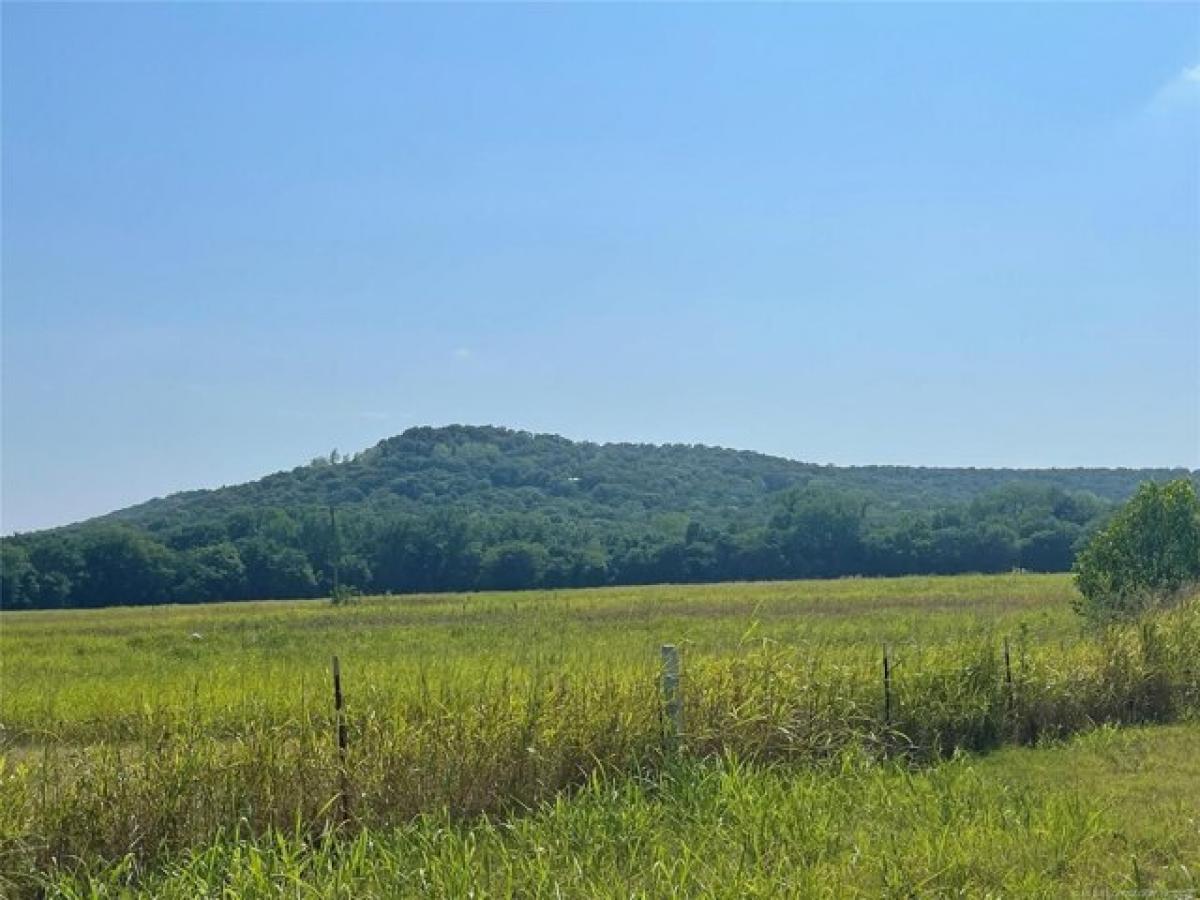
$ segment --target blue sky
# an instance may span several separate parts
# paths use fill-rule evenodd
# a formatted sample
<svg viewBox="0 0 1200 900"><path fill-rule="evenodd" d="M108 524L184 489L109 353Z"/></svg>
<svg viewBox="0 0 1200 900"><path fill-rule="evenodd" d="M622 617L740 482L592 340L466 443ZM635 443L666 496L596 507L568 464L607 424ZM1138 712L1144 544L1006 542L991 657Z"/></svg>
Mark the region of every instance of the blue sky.
<svg viewBox="0 0 1200 900"><path fill-rule="evenodd" d="M356 451L414 424L495 423L589 439L715 443L821 462L991 466L1200 465L1200 7L1193 5L555 6L3 5L3 531L61 524L176 490L248 480L331 450Z"/></svg>

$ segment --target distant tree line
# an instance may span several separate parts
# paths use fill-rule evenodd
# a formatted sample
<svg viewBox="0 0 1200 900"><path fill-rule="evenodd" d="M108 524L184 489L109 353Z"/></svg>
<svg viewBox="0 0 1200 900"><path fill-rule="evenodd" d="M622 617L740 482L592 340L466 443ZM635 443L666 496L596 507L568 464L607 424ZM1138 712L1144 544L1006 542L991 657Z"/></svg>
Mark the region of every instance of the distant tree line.
<svg viewBox="0 0 1200 900"><path fill-rule="evenodd" d="M441 509L406 511L356 504L341 508L335 537L326 506L202 508L199 516L168 515L154 526L110 519L70 527L0 540L0 598L7 609L83 607L329 595L336 563L342 584L367 592L418 592L594 586L620 584L1009 571L1014 568L1047 572L1068 571L1088 536L1106 520L1116 504L1091 494L1038 484L1009 483L966 502L930 509L901 508L869 492L808 483L768 492L753 514L732 510L723 517L712 510L623 513L619 504L606 515L513 502L508 510L450 501ZM321 469L348 465L322 462Z"/></svg>
<svg viewBox="0 0 1200 900"><path fill-rule="evenodd" d="M8 608L70 607L330 595L335 561L341 584L366 592L406 592L929 573L1068 570L1085 537L1143 482L1200 478L1185 470L1075 469L1016 470L822 466L735 450L689 445L593 444L497 427L415 427L355 455L332 454L240 486L175 494L80 524L0 540L0 601ZM336 507L339 534L333 539L329 507Z"/></svg>

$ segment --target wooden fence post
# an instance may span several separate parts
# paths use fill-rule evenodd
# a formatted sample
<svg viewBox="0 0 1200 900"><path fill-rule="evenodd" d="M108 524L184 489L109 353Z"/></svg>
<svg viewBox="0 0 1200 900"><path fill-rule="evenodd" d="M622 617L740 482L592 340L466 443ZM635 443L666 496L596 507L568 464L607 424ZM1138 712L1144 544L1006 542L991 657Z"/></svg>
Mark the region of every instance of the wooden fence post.
<svg viewBox="0 0 1200 900"><path fill-rule="evenodd" d="M1003 640L1004 684L1004 695L1003 726L1008 733L1006 736L1018 742L1021 740L1022 727L1016 701L1011 659L1010 641L1007 635Z"/></svg>
<svg viewBox="0 0 1200 900"><path fill-rule="evenodd" d="M680 688L680 662L678 648L671 644L664 644L661 649L663 667L662 676L663 701L666 714L666 740L669 749L673 750L677 748L683 733L683 709Z"/></svg>
<svg viewBox="0 0 1200 900"><path fill-rule="evenodd" d="M348 822L350 817L350 801L346 761L348 745L347 729L344 712L344 704L339 660L338 656L334 655L332 661L336 730L336 740L338 749L340 777L340 807L341 819L343 823Z"/></svg>

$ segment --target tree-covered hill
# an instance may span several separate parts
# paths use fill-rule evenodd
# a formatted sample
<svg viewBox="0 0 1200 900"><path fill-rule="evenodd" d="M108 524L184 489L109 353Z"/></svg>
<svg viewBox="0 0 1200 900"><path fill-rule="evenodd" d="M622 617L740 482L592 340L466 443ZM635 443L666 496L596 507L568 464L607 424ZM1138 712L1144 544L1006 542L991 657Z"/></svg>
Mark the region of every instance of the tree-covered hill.
<svg viewBox="0 0 1200 900"><path fill-rule="evenodd" d="M175 494L66 528L15 536L3 540L3 603L8 608L317 595L331 591L335 567L343 585L363 590L402 591L877 574L1067 568L1082 537L1144 481L1197 476L1184 470L1077 469L1027 470L822 466L742 451L691 445L595 444L492 427L414 428L351 457L332 456L246 484Z"/></svg>

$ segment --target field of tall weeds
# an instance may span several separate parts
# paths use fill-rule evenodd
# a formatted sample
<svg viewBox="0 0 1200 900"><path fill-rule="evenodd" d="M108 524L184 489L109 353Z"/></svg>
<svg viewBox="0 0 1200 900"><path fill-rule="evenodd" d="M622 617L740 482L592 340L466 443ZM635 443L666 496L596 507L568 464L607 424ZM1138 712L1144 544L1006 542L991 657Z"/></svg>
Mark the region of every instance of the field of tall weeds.
<svg viewBox="0 0 1200 900"><path fill-rule="evenodd" d="M0 783L0 883L19 894L52 873L119 864L141 873L177 853L203 848L234 829L242 835L292 834L316 842L440 815L451 822L508 819L603 779L627 775L650 779L685 760L736 759L741 764L827 767L849 754L911 767L1007 744L1028 744L1110 724L1164 722L1192 717L1200 708L1200 600L1101 632L1078 628L1069 616L1070 584L1063 577L910 579L429 598L379 598L347 610L305 604L3 616ZM656 650L659 641L676 641L683 651L682 733L665 717ZM346 695L346 749L337 746L327 653L340 654Z"/></svg>

